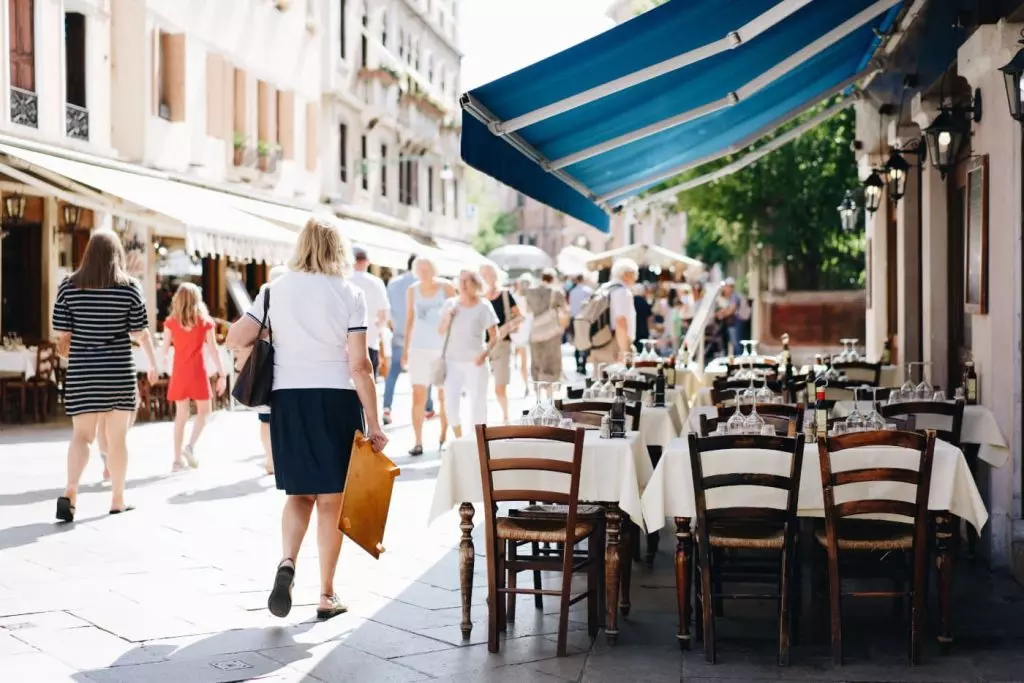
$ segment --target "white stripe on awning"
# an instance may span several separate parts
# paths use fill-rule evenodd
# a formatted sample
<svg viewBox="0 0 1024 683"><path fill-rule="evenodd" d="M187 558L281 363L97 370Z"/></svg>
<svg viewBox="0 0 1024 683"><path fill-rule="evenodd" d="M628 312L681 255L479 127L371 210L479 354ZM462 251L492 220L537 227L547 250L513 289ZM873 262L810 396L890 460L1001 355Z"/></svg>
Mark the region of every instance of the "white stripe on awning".
<svg viewBox="0 0 1024 683"><path fill-rule="evenodd" d="M235 208L227 199L225 194L176 182L168 178L145 175L0 144L0 152L31 165L62 176L148 210L161 214L185 225L187 250L203 255L218 255L244 261L263 261L274 264L286 262L291 256L296 237L294 232ZM118 208L110 207L115 214Z"/></svg>

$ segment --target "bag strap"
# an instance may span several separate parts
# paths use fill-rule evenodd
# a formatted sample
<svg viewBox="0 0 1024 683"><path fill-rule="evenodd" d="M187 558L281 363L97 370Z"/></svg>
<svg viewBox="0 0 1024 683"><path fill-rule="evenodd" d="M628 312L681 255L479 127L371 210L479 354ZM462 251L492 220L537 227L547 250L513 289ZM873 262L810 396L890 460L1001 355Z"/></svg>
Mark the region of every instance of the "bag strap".
<svg viewBox="0 0 1024 683"><path fill-rule="evenodd" d="M260 324L260 329L256 339L259 339L262 335L265 328L268 333L268 340L272 345L272 326L268 323L270 289L265 286L263 290L264 300L263 315Z"/></svg>
<svg viewBox="0 0 1024 683"><path fill-rule="evenodd" d="M457 314L458 303L457 302L453 308L452 318L449 322L448 327L446 331L442 349L442 359L446 356L447 349L448 347L454 320L454 319Z"/></svg>

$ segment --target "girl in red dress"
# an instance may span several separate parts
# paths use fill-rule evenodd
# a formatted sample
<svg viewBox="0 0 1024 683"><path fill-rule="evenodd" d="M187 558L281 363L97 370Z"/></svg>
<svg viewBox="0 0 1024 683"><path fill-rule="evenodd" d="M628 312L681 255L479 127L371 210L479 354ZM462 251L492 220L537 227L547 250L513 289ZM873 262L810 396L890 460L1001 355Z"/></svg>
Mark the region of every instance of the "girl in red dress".
<svg viewBox="0 0 1024 683"><path fill-rule="evenodd" d="M166 368L169 349L173 345L174 353L167 395L169 400L175 402L174 447L173 471L181 471L187 465L193 468L199 466L194 450L211 409L211 387L205 358L213 358L216 371L216 390L219 396L225 391L225 377L214 334L214 323L202 300L200 288L191 283L181 283L173 297L170 314L164 325L163 360ZM189 418L191 400L196 403L197 413L188 444L183 447L185 429Z"/></svg>

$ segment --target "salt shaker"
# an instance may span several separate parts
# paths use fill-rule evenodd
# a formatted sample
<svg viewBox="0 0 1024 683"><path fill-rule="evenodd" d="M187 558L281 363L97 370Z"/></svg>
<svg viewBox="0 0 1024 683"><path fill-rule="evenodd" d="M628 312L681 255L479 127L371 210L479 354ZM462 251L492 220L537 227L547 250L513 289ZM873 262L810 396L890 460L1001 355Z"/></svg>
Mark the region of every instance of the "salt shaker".
<svg viewBox="0 0 1024 683"><path fill-rule="evenodd" d="M606 414L602 416L600 427L599 436L603 439L607 439L611 437L611 423L610 416Z"/></svg>

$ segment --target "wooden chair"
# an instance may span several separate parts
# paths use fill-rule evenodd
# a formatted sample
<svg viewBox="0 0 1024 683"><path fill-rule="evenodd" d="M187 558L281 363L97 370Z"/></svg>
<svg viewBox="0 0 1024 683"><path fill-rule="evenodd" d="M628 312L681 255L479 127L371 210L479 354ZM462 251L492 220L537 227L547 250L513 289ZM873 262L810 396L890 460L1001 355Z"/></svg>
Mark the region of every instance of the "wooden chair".
<svg viewBox="0 0 1024 683"><path fill-rule="evenodd" d="M586 429L599 429L604 416L599 413L585 412L570 412L562 412L563 419L571 419L576 426Z"/></svg>
<svg viewBox="0 0 1024 683"><path fill-rule="evenodd" d="M726 378L731 378L737 373L743 370L752 370L763 371L767 374L769 379L778 378L771 375L777 376L779 372L779 367L777 361L767 360L769 361L758 362L752 364L739 363L727 364Z"/></svg>
<svg viewBox="0 0 1024 683"><path fill-rule="evenodd" d="M612 401L608 400L555 400L555 406L560 411L574 413L592 412L601 415L605 414L611 409ZM631 420L628 430L637 432L640 428L640 421L642 405L639 401L626 401L626 414Z"/></svg>
<svg viewBox="0 0 1024 683"><path fill-rule="evenodd" d="M824 496L825 516L824 529L816 532L816 542L826 553L831 643L833 661L840 666L843 661L841 603L843 597L892 597L900 601L909 595L911 601L909 655L912 663L919 663L927 586L928 533L929 523L928 503L935 437L933 430L925 434L903 431L875 431L849 434L818 441L820 468ZM832 466L850 454L850 450L862 447L889 447L912 450L918 454L916 468L880 467L854 469ZM841 592L840 555L869 557L872 561L860 565L861 576L889 578L895 583L893 591ZM877 485L872 499L855 499L855 492L843 488L840 496L846 502L836 503L837 489L846 485L863 483L888 484L910 484L916 488L915 503L895 498L880 498ZM900 522L848 519L853 516L866 514L897 516ZM890 557L908 562L885 562Z"/></svg>
<svg viewBox="0 0 1024 683"><path fill-rule="evenodd" d="M17 401L17 420L23 423L27 420L30 404L33 420L37 422L46 421L49 416L51 391L56 391L56 374L60 365L56 345L50 342L38 342L36 354L36 373L31 377L17 377L5 380L0 388L4 394L4 404L9 406L12 395Z"/></svg>
<svg viewBox="0 0 1024 683"><path fill-rule="evenodd" d="M913 430L921 429L916 424L925 421L929 424L921 425L933 430L938 438L960 448L965 405L963 401L942 402L928 401L914 401L882 405L878 412L885 418L902 418L906 420L908 429ZM936 420L927 417L940 418L948 418L947 428L940 428L933 426Z"/></svg>
<svg viewBox="0 0 1024 683"><path fill-rule="evenodd" d="M766 423L775 426L777 434L793 437L802 432L805 408L802 403L794 404L759 404L757 406L757 411L764 419ZM727 420L736 412L737 406L718 405L718 420ZM740 407L741 414L750 415L750 405ZM711 426L713 432L716 426Z"/></svg>
<svg viewBox="0 0 1024 683"><path fill-rule="evenodd" d="M477 425L477 438L484 499L486 554L488 581L488 651L494 653L499 651L498 632L504 630L507 611L506 598L514 601L517 594L559 596L560 602L557 654L562 657L567 656L567 638L569 607L582 599L588 599L588 629L591 637L597 635L604 547L601 526L578 519L580 474L583 454L584 430L566 430L543 427L518 426L489 428L485 425ZM571 461L545 457L513 457L492 459L491 444L497 441L512 441L521 439L553 441L573 446ZM501 489L495 488L495 472L503 475L533 471L568 475L566 491ZM498 516L497 503L527 500L566 506L566 518L550 519ZM559 590L517 588L516 574L527 570L562 571L562 584ZM519 558L517 550L522 542L564 544L564 550L553 557L549 554ZM583 571L587 572L587 589L573 597L571 590L572 574ZM587 556L581 560L573 549L583 540L587 540Z"/></svg>
<svg viewBox="0 0 1024 683"><path fill-rule="evenodd" d="M833 368L839 372L846 375L849 381L874 386L879 386L881 378L881 363L873 363L862 361L850 361L848 362L837 362L833 364Z"/></svg>
<svg viewBox="0 0 1024 683"><path fill-rule="evenodd" d="M734 404L738 393L750 387L750 381L718 378L713 382L712 389L712 402L715 404ZM765 385L775 394L781 394L782 390L782 382L776 379L765 382L757 379L754 384L755 389Z"/></svg>
<svg viewBox="0 0 1024 683"><path fill-rule="evenodd" d="M790 640L795 615L799 612L799 564L796 552L798 522L796 514L803 454L804 440L802 433L794 438L755 436L728 436L700 438L690 433L689 443L697 522L697 609L698 629L703 634L705 658L710 664L716 661L715 625L713 605L723 599L776 599L779 605L778 640L778 663L783 666L789 663ZM715 459L716 453L732 449L753 449L778 452L778 458L788 458L788 475L760 474L743 472L711 475L704 475L704 459ZM775 590L763 593L725 593L721 587L724 582L735 580L742 583L765 583L764 570L729 572L725 550L766 552L778 557L777 572L768 578ZM738 486L778 489L786 492L785 508L753 505L708 508L706 491Z"/></svg>

